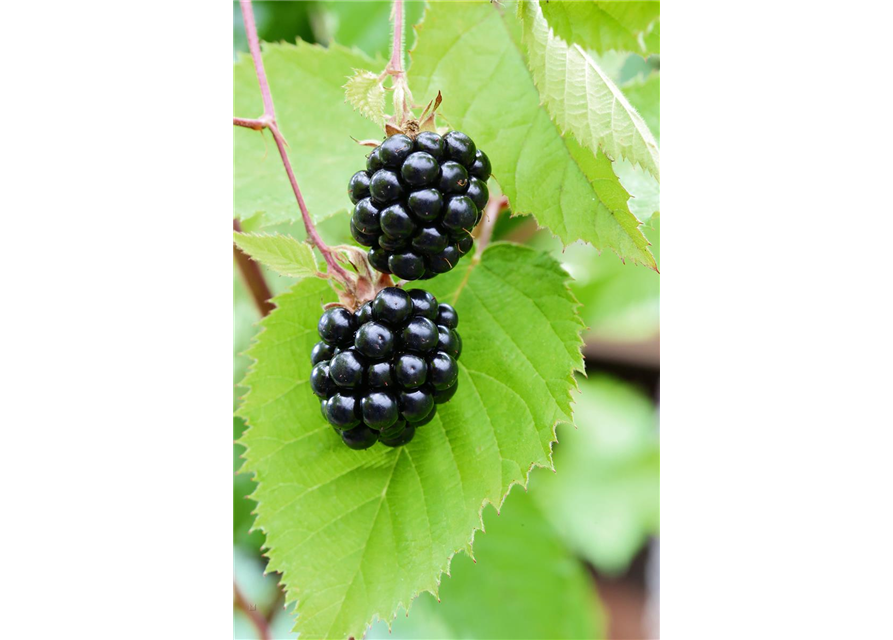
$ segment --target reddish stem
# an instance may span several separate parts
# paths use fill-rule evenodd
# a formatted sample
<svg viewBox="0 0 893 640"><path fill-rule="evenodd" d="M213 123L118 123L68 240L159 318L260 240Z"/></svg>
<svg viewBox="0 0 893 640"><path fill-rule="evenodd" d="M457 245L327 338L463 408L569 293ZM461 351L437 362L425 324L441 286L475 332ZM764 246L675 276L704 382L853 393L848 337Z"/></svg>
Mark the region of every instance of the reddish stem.
<svg viewBox="0 0 893 640"><path fill-rule="evenodd" d="M271 312L275 306L270 302L272 295L258 263L253 261L234 244L233 249L234 259L260 313L263 317ZM238 220L233 219L233 227L235 231L241 232L241 227Z"/></svg>
<svg viewBox="0 0 893 640"><path fill-rule="evenodd" d="M234 604L247 615L250 620L257 630L261 640L271 640L271 632L267 621L256 609L256 605L249 605L234 580L233 584L234 596Z"/></svg>
<svg viewBox="0 0 893 640"><path fill-rule="evenodd" d="M351 279L347 272L337 263L330 249L320 237L311 219L293 171L285 148L286 144L277 126L273 102L263 63L251 0L240 0L240 5L245 25L249 46L259 83L264 107L263 117L255 119L234 118L234 125L246 127L257 130L268 128L272 133L301 212L305 228L309 239L319 250L328 266L330 273L336 274L336 278L344 284L348 283Z"/></svg>
<svg viewBox="0 0 893 640"><path fill-rule="evenodd" d="M403 49L402 44L404 11L403 10L403 0L394 0L393 9L395 14L394 21L394 29L392 49L392 55L387 67L392 72L392 75L398 75L403 73Z"/></svg>

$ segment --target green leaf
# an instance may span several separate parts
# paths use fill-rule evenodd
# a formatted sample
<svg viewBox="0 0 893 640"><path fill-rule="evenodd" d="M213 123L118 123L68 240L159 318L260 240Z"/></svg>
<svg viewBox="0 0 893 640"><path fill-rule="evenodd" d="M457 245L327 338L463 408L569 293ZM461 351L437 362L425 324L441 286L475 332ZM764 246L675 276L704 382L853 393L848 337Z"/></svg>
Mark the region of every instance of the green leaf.
<svg viewBox="0 0 893 640"><path fill-rule="evenodd" d="M384 127L385 90L377 75L369 71L358 70L348 81L344 87L346 101L364 116L380 126Z"/></svg>
<svg viewBox="0 0 893 640"><path fill-rule="evenodd" d="M592 579L582 564L566 547L561 537L528 494L514 489L498 516L491 507L485 514L486 533L477 533L475 540L475 564L468 557L457 557L451 567L451 576L442 580L439 603L429 595L422 596L407 617L397 616L390 634L383 624L375 626L366 639L406 638L415 640L445 638L605 638L605 620Z"/></svg>
<svg viewBox="0 0 893 640"><path fill-rule="evenodd" d="M295 45L264 43L263 56L280 130L287 142L289 158L312 218L316 223L352 206L345 191L351 174L365 167L365 155L369 151L352 140L382 137L382 130L344 102L344 84L357 68L375 68L377 63L358 51L352 51L336 45L326 48L299 42ZM301 215L274 141L269 133L234 126L234 216L243 219L262 216L262 226L300 220ZM257 118L263 111L258 83L250 56L241 55L234 66L234 114L240 117Z"/></svg>
<svg viewBox="0 0 893 640"><path fill-rule="evenodd" d="M290 236L278 234L249 234L234 232L232 237L239 248L253 259L266 265L282 275L298 278L315 276L318 271L316 261L310 246Z"/></svg>
<svg viewBox="0 0 893 640"><path fill-rule="evenodd" d="M552 117L563 131L570 131L579 142L594 151L600 147L613 161L622 157L646 170L660 180L660 163L658 145L645 122L614 83L578 44L569 45L563 40L555 36L544 18L538 2L525 1L520 4L524 24L523 39L528 51L529 65L543 101Z"/></svg>
<svg viewBox="0 0 893 640"><path fill-rule="evenodd" d="M551 1L541 4L543 14L549 25L559 37L569 44L579 44L584 48L603 53L610 50L635 52L645 56L659 53L659 27L656 39L650 35L652 27L660 18L660 1Z"/></svg>
<svg viewBox="0 0 893 640"><path fill-rule="evenodd" d="M438 113L457 129L463 130L490 156L496 180L510 200L515 214L534 214L539 225L548 227L566 245L581 239L601 249L610 248L623 258L655 268L655 263L638 222L627 207L628 194L621 185L607 157L584 148L571 136L563 137L540 101L540 97L524 58L520 41L520 24L513 11L493 3L431 3L420 26L409 72L414 95L421 101L429 100L441 89L444 99Z"/></svg>
<svg viewBox="0 0 893 640"><path fill-rule="evenodd" d="M660 459L656 409L650 400L630 385L605 376L580 381L581 393L577 410L577 428L563 423L559 428L560 442L554 450L556 474L538 474L531 484L530 494L538 501L547 517L570 546L599 569L611 573L623 571L648 538L659 531L659 511Z"/></svg>
<svg viewBox="0 0 893 640"><path fill-rule="evenodd" d="M424 589L436 594L440 577L458 550L470 550L474 530L480 527L483 504L500 505L512 484L525 484L533 466L549 467L555 424L571 420L571 392L575 384L573 373L582 369L580 323L564 270L548 255L514 245L491 245L480 259L429 282L427 288L442 301L456 304L463 342L458 391L450 402L439 406L436 419L418 431L410 445L394 450L378 445L364 452L347 449L320 414L319 403L308 386L310 350L317 340L316 327L323 305L336 297L321 279L300 280L290 292L275 299L277 308L262 321L263 330L248 354L256 360L243 383L249 390L238 413L250 424L240 443L246 447L244 469L256 477L257 527L266 532L270 570L282 572L288 602L298 600L296 629L305 637L361 637L375 616L389 620Z"/></svg>

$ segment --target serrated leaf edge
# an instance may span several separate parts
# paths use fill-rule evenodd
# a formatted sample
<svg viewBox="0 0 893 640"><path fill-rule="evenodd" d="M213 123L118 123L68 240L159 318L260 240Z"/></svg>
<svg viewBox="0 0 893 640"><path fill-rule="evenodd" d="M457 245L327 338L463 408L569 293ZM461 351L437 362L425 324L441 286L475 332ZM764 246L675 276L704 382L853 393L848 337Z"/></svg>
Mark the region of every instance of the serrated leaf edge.
<svg viewBox="0 0 893 640"><path fill-rule="evenodd" d="M571 385L568 391L568 419L556 419L551 426L551 436L547 455L548 465L535 462L529 466L522 479L510 482L506 490L496 503L485 496L478 511L479 526L473 527L467 542L454 549L446 559L445 566L434 576L435 584L434 590L423 588L414 593L407 602L398 601L391 612L385 614L375 613L366 624L363 635L378 621L385 622L390 630L400 610L405 610L408 616L413 602L424 592L430 593L437 599L443 575L450 576L452 560L458 552L465 552L474 562L473 547L476 531L485 531L483 512L488 505L493 506L499 514L514 485L520 486L527 491L530 473L537 467L554 470L553 449L557 441L557 425L564 423L573 424L574 392L580 394L580 389L574 373L585 372L582 350L584 343L582 332L585 325L579 313L581 304L569 286L573 278L552 256L523 245L507 242L495 242L485 249L484 254L493 248L506 245L513 246L545 258L550 261L561 275L565 293L573 305L574 319L579 327L577 334L577 344L579 355L566 379ZM244 440L245 436L253 427L242 410L251 391L251 385L246 383L258 362L252 352L266 328L272 312L258 323L261 328L253 338L250 346L244 353L252 360L239 386L247 389L235 414L245 420L246 426L241 437L235 442L245 449L239 456L244 462L237 473L249 474L256 487L247 498L255 502L256 506L250 513L256 518L249 529L249 533L258 530L266 534L262 555L268 559L267 573L272 571L281 574L280 585L283 590L285 607L300 601L299 587L295 586L291 589L286 587L286 572L273 566L276 562L273 556L274 548L268 544L269 536L265 526L258 522L257 508L261 502L255 497L262 484L251 471L243 471L250 447ZM273 298L274 311L279 308L278 300L291 293L294 286L287 291ZM484 261L472 261L468 267L468 274ZM297 616L292 631L297 632Z"/></svg>

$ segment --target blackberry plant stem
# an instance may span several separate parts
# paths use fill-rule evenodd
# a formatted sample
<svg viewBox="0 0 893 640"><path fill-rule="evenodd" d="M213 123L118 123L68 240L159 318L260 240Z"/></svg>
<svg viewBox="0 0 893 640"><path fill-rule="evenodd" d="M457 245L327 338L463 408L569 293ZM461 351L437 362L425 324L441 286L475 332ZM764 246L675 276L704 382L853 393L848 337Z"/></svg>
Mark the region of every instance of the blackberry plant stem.
<svg viewBox="0 0 893 640"><path fill-rule="evenodd" d="M240 6L244 21L250 50L260 87L264 109L263 115L257 119L233 118L233 125L259 130L265 128L271 131L302 215L303 222L309 239L319 250L328 266L329 274L347 287L352 279L348 274L336 261L330 249L318 234L305 203L286 151L286 143L278 129L272 97L264 68L251 0L240 0Z"/></svg>

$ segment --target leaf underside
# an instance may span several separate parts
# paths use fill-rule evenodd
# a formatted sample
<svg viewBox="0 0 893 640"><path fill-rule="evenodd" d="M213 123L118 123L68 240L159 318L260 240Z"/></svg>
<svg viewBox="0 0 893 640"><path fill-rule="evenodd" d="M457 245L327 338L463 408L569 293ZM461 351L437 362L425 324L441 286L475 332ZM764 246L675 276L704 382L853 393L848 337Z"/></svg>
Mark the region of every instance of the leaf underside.
<svg viewBox="0 0 893 640"><path fill-rule="evenodd" d="M344 102L344 85L357 68L374 68L378 63L356 50L350 50L335 44L325 48L300 41L296 44L263 43L263 58L280 130L288 144L288 154L303 196L314 222L318 222L350 207L346 185L352 173L365 168L365 156L369 151L351 139L382 138L382 130ZM300 220L301 215L275 144L269 133L234 126L234 216L243 220L260 216L259 227ZM257 118L264 111L251 58L243 55L234 65L234 114L241 117Z"/></svg>
<svg viewBox="0 0 893 640"><path fill-rule="evenodd" d="M261 262L282 275L297 278L312 276L317 274L317 266L313 252L309 245L292 237L279 234L254 234L234 233L234 240L241 250L257 261Z"/></svg>
<svg viewBox="0 0 893 640"><path fill-rule="evenodd" d="M256 526L266 533L270 570L282 573L287 603L298 600L296 630L305 638L361 636L375 618L389 620L423 590L437 594L440 577L458 550L470 551L475 529L481 528L481 511L486 502L499 506L513 483L525 484L532 466L550 467L556 423L571 421L571 391L575 388L574 373L583 369L577 304L567 287L568 274L549 256L517 245L490 245L475 268L473 260L425 285L441 301L456 305L463 343L458 392L407 446L395 450L379 445L365 451L348 450L322 416L308 383L310 350L317 339L316 326L323 304L336 298L323 281L309 277L275 300L277 309L262 321L263 330L248 354L256 360L242 385L250 389L238 413L251 425L240 441L246 448L244 470L255 475Z"/></svg>
<svg viewBox="0 0 893 640"><path fill-rule="evenodd" d="M638 220L631 214L627 202L629 197L614 172L610 160L601 152L594 153L577 142L572 135L563 136L543 104L523 54L520 22L510 4L450 2L429 4L422 24L416 27L418 36L409 72L413 93L419 100L429 100L440 90L445 98L438 113L454 128L464 131L490 156L495 179L510 200L515 214L533 214L539 225L547 227L566 245L581 239L600 249L609 248L624 259L656 268Z"/></svg>
<svg viewBox="0 0 893 640"><path fill-rule="evenodd" d="M385 91L377 75L369 71L359 70L351 77L345 85L345 98L357 111L370 120L380 126L384 126L385 116L384 112L385 104Z"/></svg>
<svg viewBox="0 0 893 640"><path fill-rule="evenodd" d="M600 148L613 160L625 158L660 179L660 159L657 143L645 122L610 78L599 67L583 48L575 44L570 45L553 33L543 16L538 2L525 1L520 3L524 26L523 37L529 56L529 65L543 101L552 117L563 131L570 131L580 143L594 151Z"/></svg>

